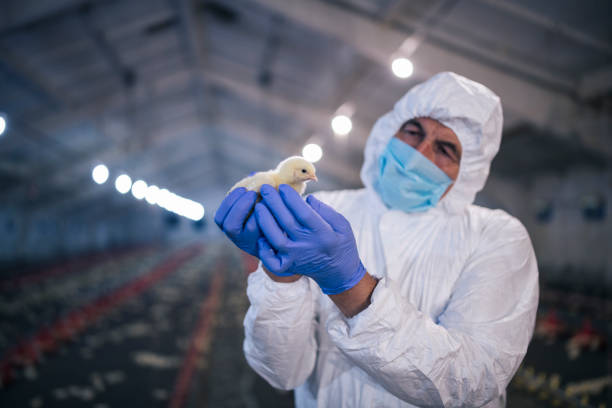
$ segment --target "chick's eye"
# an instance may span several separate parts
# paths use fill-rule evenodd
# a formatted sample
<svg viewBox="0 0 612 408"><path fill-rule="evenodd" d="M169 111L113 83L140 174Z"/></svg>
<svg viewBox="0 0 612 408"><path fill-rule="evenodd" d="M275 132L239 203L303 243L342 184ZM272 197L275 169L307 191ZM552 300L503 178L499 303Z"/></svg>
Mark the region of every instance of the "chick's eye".
<svg viewBox="0 0 612 408"><path fill-rule="evenodd" d="M301 169L302 173L306 173L307 172L306 169L302 169L302 171Z"/></svg>

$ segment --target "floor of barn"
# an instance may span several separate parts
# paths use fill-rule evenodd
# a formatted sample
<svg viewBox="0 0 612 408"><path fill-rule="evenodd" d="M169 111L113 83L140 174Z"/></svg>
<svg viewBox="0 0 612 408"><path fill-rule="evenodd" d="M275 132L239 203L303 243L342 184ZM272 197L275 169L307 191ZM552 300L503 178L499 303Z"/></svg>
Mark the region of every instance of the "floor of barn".
<svg viewBox="0 0 612 408"><path fill-rule="evenodd" d="M105 408L131 406L162 407L293 407L293 393L275 390L249 368L242 353L243 330L242 323L248 304L245 292L247 270L253 268L252 262L224 246L193 246L176 250L147 249L128 253L25 276L30 278L4 279L0 287L0 346L2 386L0 390L0 407L86 407ZM534 339L519 373L508 389L508 407L610 406L610 387L605 385L599 393L581 394L570 400L563 397L563 387L590 378L600 378L608 375L608 354L604 351L585 351L579 358L569 359L563 342L550 342ZM553 373L564 373L554 381Z"/></svg>

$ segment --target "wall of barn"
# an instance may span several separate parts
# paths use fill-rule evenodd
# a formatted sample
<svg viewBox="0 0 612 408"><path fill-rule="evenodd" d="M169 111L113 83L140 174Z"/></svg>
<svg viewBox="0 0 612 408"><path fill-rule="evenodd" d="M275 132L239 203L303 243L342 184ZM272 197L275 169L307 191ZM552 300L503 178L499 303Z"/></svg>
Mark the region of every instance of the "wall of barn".
<svg viewBox="0 0 612 408"><path fill-rule="evenodd" d="M163 232L163 227L161 218L144 208L142 212L124 216L118 215L110 219L106 217L99 219L93 218L87 214L75 217L58 217L44 211L31 213L15 208L5 207L0 209L0 227L3 231L0 235L0 262L34 262L42 260L69 256L123 246L143 244L160 238Z"/></svg>
<svg viewBox="0 0 612 408"><path fill-rule="evenodd" d="M558 284L588 287L592 289L607 287L612 289L612 253L610 244L612 240L612 223L609 212L609 204L612 199L612 172L603 172L584 169L576 169L564 174L545 174L537 176L527 184L522 184L499 177L492 177L477 199L479 203L495 208L502 208L521 220L528 230L533 243L541 270L541 279Z"/></svg>

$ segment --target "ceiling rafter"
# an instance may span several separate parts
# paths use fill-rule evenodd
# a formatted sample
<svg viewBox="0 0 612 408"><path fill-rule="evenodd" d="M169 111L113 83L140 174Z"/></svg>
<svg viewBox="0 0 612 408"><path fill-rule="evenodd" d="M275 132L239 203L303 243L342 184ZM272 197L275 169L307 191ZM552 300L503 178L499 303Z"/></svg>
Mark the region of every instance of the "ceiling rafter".
<svg viewBox="0 0 612 408"><path fill-rule="evenodd" d="M52 82L47 79L44 75L25 59L13 52L7 47L0 45L0 67L4 66L4 71L18 82L22 83L29 89L38 95L42 100L46 101L54 109L58 108L69 107L71 104L70 100L66 98Z"/></svg>
<svg viewBox="0 0 612 408"><path fill-rule="evenodd" d="M425 41L415 53L414 58L418 65L415 75L422 79L442 70L450 70L460 73L491 87L502 99L505 109L510 110L535 126L550 129L561 138L571 138L578 137L585 146L595 150L602 150L612 157L612 145L608 142L606 133L600 133L594 137L577 124L587 120L591 122L596 121L603 129L610 120L610 116L604 113L590 112L568 95L547 89L507 73L500 69L477 62L460 54ZM294 21L352 45L361 54L387 67L391 58L406 39L407 34L333 5L316 0L255 0L260 4Z"/></svg>
<svg viewBox="0 0 612 408"><path fill-rule="evenodd" d="M602 40L564 23L553 19L547 16L533 11L521 5L516 2L499 0L479 0L504 12L515 16L525 20L531 23L557 33L582 45L594 48L609 55L612 55L612 46L609 41Z"/></svg>
<svg viewBox="0 0 612 408"><path fill-rule="evenodd" d="M589 100L598 97L607 95L612 93L612 64L589 72L581 78L579 95L584 99Z"/></svg>
<svg viewBox="0 0 612 408"><path fill-rule="evenodd" d="M76 10L84 4L90 4L101 0L56 0L52 1L30 0L3 0L3 16L0 20L0 37L14 33L24 29L55 20Z"/></svg>
<svg viewBox="0 0 612 408"><path fill-rule="evenodd" d="M241 80L237 80L226 74L221 74L207 70L201 75L203 80L220 87L251 103L263 106L272 111L299 119L314 126L327 127L331 116L331 112L311 107L295 101L269 93L257 86ZM71 115L69 111L59 116L50 116L42 121L40 126L51 130L56 129L69 123L86 120L105 110L118 110L125 106L129 106L132 101L123 94L119 94L113 101L106 97L96 101L91 101L91 105L82 106L80 110ZM117 151L112 145L107 149L100 149L74 161L66 167L60 168L63 173L72 172L72 167L85 165L90 166L92 159L104 160L111 156L119 160L126 153L117 155ZM369 130L363 125L358 122L354 122L351 148L359 150L363 148ZM33 169L31 179L49 178L57 164L43 165L38 169ZM187 70L182 74L182 78L177 82L172 82L167 85L168 90L176 89L178 83L189 84L191 71ZM143 98L142 103L146 105L150 98ZM164 98L163 94L155 98ZM174 92L169 95L176 95ZM138 90L133 91L138 94Z"/></svg>
<svg viewBox="0 0 612 408"><path fill-rule="evenodd" d="M236 144L243 143L244 138L248 139L252 146L257 146L261 153L270 157L278 156L282 158L298 153L294 142L281 138L272 142L266 134L256 130L244 121L234 120L230 123L223 123L215 127L208 128L205 132L215 135L223 135L224 139ZM36 200L41 202L39 209L43 207L50 211L57 211L64 205L72 205L76 202L101 194L105 191L91 182L88 169L82 176L59 185L55 184L47 193L47 199ZM319 171L339 182L339 184L356 186L361 184L359 173L348 163L338 160L323 160L316 165ZM153 176L163 172L158 168L160 163L143 163L144 167L133 169L133 174L150 182L155 182ZM201 159L188 149L173 162L165 164L166 168L173 167L181 169L181 163ZM227 166L231 166L241 162L249 162L248 156L236 149L234 160L226 163L221 167L214 165L210 168L219 171ZM209 187L229 184L208 181L205 186ZM267 167L273 167L278 163L269 163ZM180 186L168 186L160 187L179 188ZM258 160L252 166L257 166ZM253 149L248 150L252 153Z"/></svg>
<svg viewBox="0 0 612 408"><path fill-rule="evenodd" d="M78 14L82 29L90 39L97 50L101 53L111 69L113 73L124 87L129 88L133 86L137 79L135 71L121 61L121 59L116 51L107 39L104 32L97 28L94 16L95 8L87 3L78 9Z"/></svg>
<svg viewBox="0 0 612 408"><path fill-rule="evenodd" d="M171 4L175 7L179 17L181 38L189 58L194 83L193 92L200 115L203 117L205 122L210 123L215 121L218 113L212 93L208 92L210 97L206 98L207 91L200 73L205 71L206 67L205 53L207 52L204 35L205 31L202 26L202 18L198 18L194 13L195 4L193 0L170 0ZM208 138L208 142L213 150L213 159L219 166L218 155L219 148L215 139ZM219 174L218 176L222 181L224 178L223 174Z"/></svg>

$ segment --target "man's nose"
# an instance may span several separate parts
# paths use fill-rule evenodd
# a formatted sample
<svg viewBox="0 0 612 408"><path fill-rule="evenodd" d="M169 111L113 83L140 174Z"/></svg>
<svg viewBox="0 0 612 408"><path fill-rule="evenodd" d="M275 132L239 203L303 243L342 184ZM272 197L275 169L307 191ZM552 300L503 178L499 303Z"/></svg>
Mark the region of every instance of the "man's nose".
<svg viewBox="0 0 612 408"><path fill-rule="evenodd" d="M428 159L433 162L434 162L434 153L432 143L429 139L424 139L416 148L416 150Z"/></svg>

